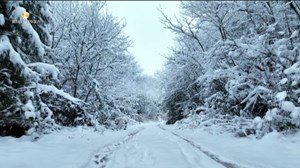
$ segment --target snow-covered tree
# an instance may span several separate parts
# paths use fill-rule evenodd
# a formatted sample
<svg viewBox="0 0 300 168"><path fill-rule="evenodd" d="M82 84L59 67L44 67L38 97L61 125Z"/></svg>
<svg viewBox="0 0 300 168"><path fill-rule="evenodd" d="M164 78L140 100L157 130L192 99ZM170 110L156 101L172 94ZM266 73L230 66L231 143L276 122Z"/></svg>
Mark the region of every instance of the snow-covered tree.
<svg viewBox="0 0 300 168"><path fill-rule="evenodd" d="M200 109L197 113L202 111L215 112L222 115L226 114L235 115L252 119L256 117L264 118L266 123L263 128L263 133L274 130L281 131L299 127L299 118L295 117L297 112L289 111L282 109L282 103L275 98L277 93L287 92L285 99L297 109L299 96L297 92L298 86L294 76L297 72L299 57L298 47L299 43L299 8L298 2L290 1L235 2L194 2L181 2L182 14L175 22L170 20L167 16L163 15L163 25L177 35L177 46L173 49L166 66L164 82L166 90L165 103L168 110L175 111L175 115L181 114L182 118L187 116L193 112L196 105ZM268 120L271 110L278 108L274 120ZM170 103L175 105L168 107Z"/></svg>
<svg viewBox="0 0 300 168"><path fill-rule="evenodd" d="M4 135L21 136L25 134L32 134L33 132L44 133L59 127L61 125L71 126L86 123L84 120L86 119L84 112L80 109L81 101L60 90L55 86L59 81L59 71L54 65L46 63L49 44L49 33L52 15L51 17L50 7L48 2L37 2L39 1L29 2L1 1L0 8L0 66L0 98L0 134ZM27 19L22 16L26 11L33 15Z"/></svg>
<svg viewBox="0 0 300 168"><path fill-rule="evenodd" d="M75 97L79 98L87 103L86 110L91 112L94 118L102 124L106 124L110 125L112 121L120 117L127 118L140 118L136 104L139 100L140 95L142 91L137 83L142 79L141 70L133 56L128 52L128 48L132 45L128 36L124 35L123 30L126 24L114 17L107 11L105 2L53 2L56 25L53 35L53 47L55 55L54 60L61 63L57 65L62 73L62 88L71 93Z"/></svg>

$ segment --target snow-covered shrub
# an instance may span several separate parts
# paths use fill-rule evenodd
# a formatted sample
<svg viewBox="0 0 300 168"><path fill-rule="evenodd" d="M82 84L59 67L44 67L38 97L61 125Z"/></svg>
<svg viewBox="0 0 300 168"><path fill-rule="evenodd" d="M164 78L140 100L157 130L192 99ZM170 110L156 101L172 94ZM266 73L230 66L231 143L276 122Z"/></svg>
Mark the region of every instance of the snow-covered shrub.
<svg viewBox="0 0 300 168"><path fill-rule="evenodd" d="M299 72L295 68L295 64L283 71L286 75L278 84L278 88L282 91L273 92L273 98L271 102L271 107L262 118L256 118L254 121L255 125L254 125L258 132L260 136L273 131L293 132L300 128L300 112L299 91L298 86L294 84L299 82Z"/></svg>
<svg viewBox="0 0 300 168"><path fill-rule="evenodd" d="M176 122L177 127L181 129L187 129L185 128L194 129L201 129L209 132L213 134L218 134L227 133L229 132L239 137L244 137L251 134L255 134L255 129L249 126L253 123L251 119L246 119L245 117L233 116L229 114L221 114L213 109L208 108L204 106L199 106L194 110L189 112L188 117L182 120Z"/></svg>
<svg viewBox="0 0 300 168"><path fill-rule="evenodd" d="M269 107L268 102L269 104L270 96L270 90L264 87L258 86L254 89L253 89L241 103L245 103L245 106L243 110L241 110L241 116L246 116L252 118L254 117L252 116L264 116Z"/></svg>

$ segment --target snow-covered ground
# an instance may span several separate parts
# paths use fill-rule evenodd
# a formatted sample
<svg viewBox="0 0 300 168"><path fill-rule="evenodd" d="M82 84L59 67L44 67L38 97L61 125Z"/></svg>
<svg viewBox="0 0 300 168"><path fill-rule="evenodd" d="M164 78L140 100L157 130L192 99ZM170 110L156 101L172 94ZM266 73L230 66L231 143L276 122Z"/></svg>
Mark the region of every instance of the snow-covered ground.
<svg viewBox="0 0 300 168"><path fill-rule="evenodd" d="M8 137L0 138L0 167L7 168L100 168L163 168L212 168L227 167L234 168L238 167L255 168L295 168L300 166L300 134L290 137L282 136L276 133L269 134L262 139L258 140L252 137L246 138L237 138L230 134L213 135L199 129L195 130L191 129L180 130L173 126L167 126L160 123L148 123L143 125L129 126L127 130L115 131L105 131L103 134L95 132L89 129L78 128L74 129L66 129L57 133L46 135L35 142L30 141L28 137L23 137L19 139Z"/></svg>
<svg viewBox="0 0 300 168"><path fill-rule="evenodd" d="M223 166L208 157L200 151L177 137L168 132L163 130L156 125L158 124L148 124L143 131L138 134L130 141L124 145L117 151L109 162L107 167L114 168L201 168L222 168Z"/></svg>
<svg viewBox="0 0 300 168"><path fill-rule="evenodd" d="M106 145L117 142L125 136L133 132L142 128L142 126L138 125L129 127L127 130L117 131L106 131L102 134L89 129L78 128L70 129L66 129L59 132L43 136L37 142L33 142L27 137L22 137L18 139L9 137L0 137L0 168L78 168L80 167L90 160L92 154Z"/></svg>
<svg viewBox="0 0 300 168"><path fill-rule="evenodd" d="M284 136L276 132L268 134L261 139L256 139L255 137L239 138L234 137L233 134L216 134L214 135L200 129L178 129L173 126L164 126L164 128L177 134L180 136L189 140L200 146L203 150L208 151L218 156L221 160L227 161L231 163L235 163L240 166L250 168L293 168L300 167L300 133L292 136Z"/></svg>

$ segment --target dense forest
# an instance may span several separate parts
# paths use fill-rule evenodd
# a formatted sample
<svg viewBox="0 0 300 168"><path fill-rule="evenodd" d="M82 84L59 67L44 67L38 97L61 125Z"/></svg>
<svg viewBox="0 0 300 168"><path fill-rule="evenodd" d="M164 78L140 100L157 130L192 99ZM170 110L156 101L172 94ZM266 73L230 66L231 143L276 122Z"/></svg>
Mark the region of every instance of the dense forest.
<svg viewBox="0 0 300 168"><path fill-rule="evenodd" d="M127 50L132 44L128 36L124 35L123 30L125 24L104 10L105 2L61 2L29 1L22 2L8 1L1 1L0 8L0 52L1 56L0 87L0 136L17 136L48 133L66 126L73 127L80 125L92 126L98 129L106 128L115 129L123 129L127 123L141 122L147 120L157 119L159 112L156 101L149 96L149 91L145 89L147 83L153 85L152 78L141 74L141 70L134 58ZM21 16L26 11L31 14L28 21Z"/></svg>
<svg viewBox="0 0 300 168"><path fill-rule="evenodd" d="M181 13L174 21L161 10L161 18L162 26L176 34L175 44L168 55L164 70L157 73L155 77L144 75L135 58L127 49L132 46L131 38L124 33L125 23L110 14L106 9L106 3L101 1L86 2L10 1L0 1L0 136L14 136L47 134L65 127L88 126L97 129L126 129L126 125L164 118L167 124L180 124L186 127L196 127L217 128L222 131L232 132L239 136L254 134L260 137L272 131L293 133L300 128L300 39L299 35L300 23L300 3L296 1L226 1L199 2L185 1L180 3ZM27 11L30 15L29 20L24 19L22 14Z"/></svg>
<svg viewBox="0 0 300 168"><path fill-rule="evenodd" d="M218 125L227 131L236 132L238 136L245 136L249 134L256 134L260 137L269 132L276 131L281 131L289 133L296 131L300 126L300 94L299 90L300 64L299 50L300 44L299 34L300 22L300 3L296 1L231 1L223 2L217 1L202 2L181 2L181 15L174 21L164 14L162 20L163 25L177 35L176 44L168 58L162 80L165 88L164 111L166 111L169 119L167 123L171 124L183 118L190 118L182 122L192 126L198 126L209 127Z"/></svg>

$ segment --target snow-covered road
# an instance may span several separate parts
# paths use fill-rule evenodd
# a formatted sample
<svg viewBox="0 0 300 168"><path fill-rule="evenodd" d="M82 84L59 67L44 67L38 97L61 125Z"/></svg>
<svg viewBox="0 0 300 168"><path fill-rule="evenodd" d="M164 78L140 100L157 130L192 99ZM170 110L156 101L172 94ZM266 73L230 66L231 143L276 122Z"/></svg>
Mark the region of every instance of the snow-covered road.
<svg viewBox="0 0 300 168"><path fill-rule="evenodd" d="M130 140L127 138L119 143L115 143L101 151L96 152L89 166L94 168L98 167L117 168L186 168L220 168L226 167L230 168L239 167L232 164L221 161L215 156L211 156L213 159L192 144L177 136L161 128L156 124L148 124L142 131L138 132L130 137Z"/></svg>
<svg viewBox="0 0 300 168"><path fill-rule="evenodd" d="M47 135L45 135L35 142L30 141L29 137L24 136L18 139L10 137L0 137L0 168L65 168L222 168L292 168L299 167L300 163L299 157L300 133L293 136L284 136L278 133L273 133L268 135L261 139L256 139L255 137L241 138L237 138L230 134L211 134L200 129L177 129L175 125L167 126L162 123L146 123L139 125L130 125L127 130L113 131L107 130L102 134L98 132L94 132L91 128L80 128L66 129Z"/></svg>

